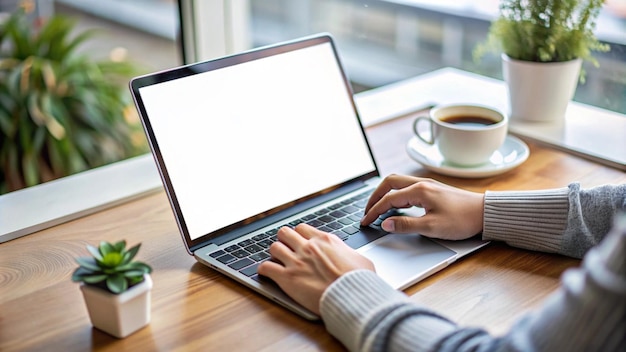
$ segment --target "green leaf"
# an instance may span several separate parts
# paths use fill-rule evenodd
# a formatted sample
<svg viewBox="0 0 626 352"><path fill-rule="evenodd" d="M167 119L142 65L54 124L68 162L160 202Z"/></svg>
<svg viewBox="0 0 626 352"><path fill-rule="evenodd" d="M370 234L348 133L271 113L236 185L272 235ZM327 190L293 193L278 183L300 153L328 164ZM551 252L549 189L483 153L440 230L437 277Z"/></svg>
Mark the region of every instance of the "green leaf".
<svg viewBox="0 0 626 352"><path fill-rule="evenodd" d="M136 277L128 278L129 284L131 286L133 286L144 281L144 277L142 276L138 276L140 277Z"/></svg>
<svg viewBox="0 0 626 352"><path fill-rule="evenodd" d="M39 128L35 130L35 134L33 138L32 147L32 153L36 155L41 153L42 148L46 137L46 130L42 128Z"/></svg>
<svg viewBox="0 0 626 352"><path fill-rule="evenodd" d="M79 150L78 150L72 145L68 145L71 147L68 152L67 155L68 167L67 171L71 174L83 171L89 168L87 163L81 154Z"/></svg>
<svg viewBox="0 0 626 352"><path fill-rule="evenodd" d="M121 240L114 244L113 246L117 252L123 252L126 246L126 242L125 240Z"/></svg>
<svg viewBox="0 0 626 352"><path fill-rule="evenodd" d="M111 244L109 243L110 242L102 241L99 246L99 250L103 257L104 257L108 254L113 252L117 252L116 248Z"/></svg>
<svg viewBox="0 0 626 352"><path fill-rule="evenodd" d="M50 160L50 164L52 167L53 172L57 175L64 174L65 166L65 162L59 146L61 144L57 140L53 139L47 139L46 143L48 154Z"/></svg>
<svg viewBox="0 0 626 352"><path fill-rule="evenodd" d="M110 276L108 277L106 281L107 287L111 292L118 294L127 290L128 286L126 279L123 275L119 274L114 274L116 275Z"/></svg>
<svg viewBox="0 0 626 352"><path fill-rule="evenodd" d="M76 36L71 42L70 42L66 48L67 53L68 52L73 52L76 48L89 39L93 37L94 37L97 32L96 30L88 30Z"/></svg>
<svg viewBox="0 0 626 352"><path fill-rule="evenodd" d="M131 270L135 269L134 268L133 263L125 263L127 264L122 264L117 267L116 266L116 271L121 272Z"/></svg>
<svg viewBox="0 0 626 352"><path fill-rule="evenodd" d="M90 270L96 271L100 271L101 269L97 264L94 258L88 257L80 257L75 259L78 264L83 267Z"/></svg>
<svg viewBox="0 0 626 352"><path fill-rule="evenodd" d="M108 277L108 275L104 274L100 274L96 275L92 275L84 276L82 277L82 281L89 284L95 284L103 281L107 279Z"/></svg>
<svg viewBox="0 0 626 352"><path fill-rule="evenodd" d="M22 167L23 171L24 180L27 187L33 186L38 184L40 180L39 175L37 162L35 158L27 154L23 159Z"/></svg>
<svg viewBox="0 0 626 352"><path fill-rule="evenodd" d="M3 135L3 137L7 137L10 138L14 135L16 128L13 123L10 116L4 109L0 108L0 131Z"/></svg>
<svg viewBox="0 0 626 352"><path fill-rule="evenodd" d="M91 245L86 245L87 249L96 260L97 261L102 261L102 257L98 249L98 248L95 247Z"/></svg>
<svg viewBox="0 0 626 352"><path fill-rule="evenodd" d="M74 270L74 271L72 275L72 281L77 282L82 282L84 276L91 275L93 274L93 271L87 269L83 267L79 267Z"/></svg>
<svg viewBox="0 0 626 352"><path fill-rule="evenodd" d="M152 268L149 265L142 262L136 262L132 263L133 270L140 270L144 272L145 273L150 273L152 272Z"/></svg>
<svg viewBox="0 0 626 352"><path fill-rule="evenodd" d="M129 278L141 277L146 273L142 270L129 270L131 271L126 271L123 273L124 277Z"/></svg>
<svg viewBox="0 0 626 352"><path fill-rule="evenodd" d="M142 244L137 244L128 250L125 254L124 263L128 263L132 261L132 260L136 255L140 248L140 245Z"/></svg>

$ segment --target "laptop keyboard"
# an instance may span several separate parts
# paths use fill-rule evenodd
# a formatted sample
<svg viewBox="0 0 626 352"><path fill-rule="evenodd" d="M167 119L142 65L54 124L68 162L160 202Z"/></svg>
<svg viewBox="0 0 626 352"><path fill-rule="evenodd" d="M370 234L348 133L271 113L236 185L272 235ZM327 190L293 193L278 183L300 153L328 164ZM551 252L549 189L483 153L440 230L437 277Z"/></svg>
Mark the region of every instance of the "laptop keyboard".
<svg viewBox="0 0 626 352"><path fill-rule="evenodd" d="M301 223L306 223L323 231L331 233L337 236L353 248L358 248L386 234L379 225L385 218L395 214L394 209L382 215L372 224L368 227L360 227L360 221L363 216L365 206L372 190L370 190L353 197L333 204L323 209L305 215L298 219L285 223L270 230L211 253L210 256L238 271L257 280L261 280L257 274L257 266L264 261L270 259L269 248L277 239L277 231L284 226L294 227Z"/></svg>

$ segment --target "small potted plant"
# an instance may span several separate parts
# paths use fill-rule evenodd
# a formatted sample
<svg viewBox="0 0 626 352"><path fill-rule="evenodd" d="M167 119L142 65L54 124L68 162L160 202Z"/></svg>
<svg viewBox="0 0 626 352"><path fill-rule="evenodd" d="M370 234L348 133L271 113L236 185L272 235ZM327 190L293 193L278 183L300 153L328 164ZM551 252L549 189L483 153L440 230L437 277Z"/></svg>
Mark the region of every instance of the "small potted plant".
<svg viewBox="0 0 626 352"><path fill-rule="evenodd" d="M584 82L585 72L580 68L584 60L598 66L598 61L592 56L593 52L604 52L609 50L609 46L600 42L593 33L604 0L502 0L500 4L500 15L491 25L487 40L476 48L474 53L476 60L488 52L502 53L503 75L507 84L509 99L509 113L512 120L541 121L554 121L564 117L568 103L573 98L578 81Z"/></svg>
<svg viewBox="0 0 626 352"><path fill-rule="evenodd" d="M126 337L149 323L150 319L150 291L152 287L152 281L150 277L151 267L145 263L133 260L140 247L140 243L126 251L126 241L120 241L113 244L103 241L98 248L87 244L87 249L92 256L76 258L79 267L73 272L72 281L81 283L81 288L91 321L93 326L118 338Z"/></svg>

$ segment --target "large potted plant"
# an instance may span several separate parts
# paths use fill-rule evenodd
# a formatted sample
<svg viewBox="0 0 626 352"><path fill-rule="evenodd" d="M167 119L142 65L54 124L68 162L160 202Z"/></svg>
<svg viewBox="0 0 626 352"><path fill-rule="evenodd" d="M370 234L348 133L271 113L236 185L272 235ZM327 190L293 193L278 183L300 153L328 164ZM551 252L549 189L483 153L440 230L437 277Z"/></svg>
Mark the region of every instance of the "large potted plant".
<svg viewBox="0 0 626 352"><path fill-rule="evenodd" d="M88 244L87 248L92 257L80 257L76 259L79 266L73 273L72 281L81 283L81 288L91 321L93 326L118 338L126 337L149 323L150 319L150 291L152 287L152 281L150 277L151 267L145 263L133 260L140 247L140 243L126 251L126 241L121 241L114 244L102 241L98 248Z"/></svg>
<svg viewBox="0 0 626 352"><path fill-rule="evenodd" d="M77 50L94 32L76 33L74 22L61 16L54 16L46 20L43 25L33 24L21 9L0 21L0 194L19 189L134 156L146 151L145 140L126 86L129 78L139 70L129 61L95 60Z"/></svg>
<svg viewBox="0 0 626 352"><path fill-rule="evenodd" d="M503 75L508 88L509 106L509 114L512 120L539 121L555 121L563 118L568 104L573 97L578 81L584 82L585 74L581 67L583 61L589 61L598 67L598 62L592 55L594 51L599 52L609 51L609 46L600 42L593 33L604 0L501 0L499 16L491 25L487 40L476 48L475 55L478 59L489 51L502 53Z"/></svg>

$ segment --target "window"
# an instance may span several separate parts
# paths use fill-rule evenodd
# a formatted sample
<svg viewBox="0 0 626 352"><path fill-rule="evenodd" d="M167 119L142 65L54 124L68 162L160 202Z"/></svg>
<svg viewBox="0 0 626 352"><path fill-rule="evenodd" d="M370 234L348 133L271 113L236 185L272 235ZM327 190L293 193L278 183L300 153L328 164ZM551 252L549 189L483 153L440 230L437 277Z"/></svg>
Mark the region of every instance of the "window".
<svg viewBox="0 0 626 352"><path fill-rule="evenodd" d="M178 2L174 0L139 0L135 1L115 0L5 0L0 2L0 23L9 25L8 19L10 14L24 9L26 15L24 28L30 29L33 35L44 28L48 28L53 44L61 42L58 38L64 35L67 43L88 30L94 30L94 34L75 48L86 60L69 60L72 50L59 49L60 45L49 45L45 39L32 43L32 47L39 46L26 55L18 51L11 35L3 36L2 57L14 56L18 63L13 66L5 65L0 73L2 81L0 115L2 126L0 133L0 194L8 192L148 152L147 143L134 109L127 85L128 79L132 76L172 67L183 63L178 38L179 29ZM135 69L132 73L118 74L97 63L108 59L115 61L130 61ZM7 78L22 75L21 84L26 84L27 89L14 90ZM62 25L49 20L57 14L73 21ZM19 41L28 41L30 37L22 37ZM64 28L71 28L68 36ZM11 33L23 33L17 29Z"/></svg>
<svg viewBox="0 0 626 352"><path fill-rule="evenodd" d="M182 58L177 40L180 26L177 0L137 0L133 1L117 0L100 1L96 0L55 0L54 13L65 15L77 21L77 30L82 31L90 29L96 29L97 33L83 49L96 58L105 58L117 54L125 54L131 60L138 63L142 66L142 70L147 72L165 69L182 64Z"/></svg>
<svg viewBox="0 0 626 352"><path fill-rule="evenodd" d="M485 39L491 20L497 16L499 2L495 0L472 1L466 0L374 0L365 1L345 0L285 0L235 1L209 1L220 10L196 7L194 14L195 20L200 23L209 23L201 18L221 12L225 21L220 29L231 43L239 43L240 47L256 47L323 31L332 33L336 39L347 70L356 91L366 90L444 67L453 67L500 79L502 79L500 58L495 55L485 57L480 63L473 62L472 53L475 45ZM578 86L574 100L625 114L626 106L626 16L621 17L609 7L604 9L598 21L597 36L611 45L611 52L595 54L601 66L596 68L586 63L587 82ZM213 54L204 57L201 51L190 62L217 56ZM223 53L236 51L233 46L222 45ZM228 33L244 32L235 37ZM205 2L180 0L189 3Z"/></svg>

